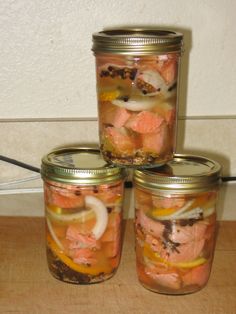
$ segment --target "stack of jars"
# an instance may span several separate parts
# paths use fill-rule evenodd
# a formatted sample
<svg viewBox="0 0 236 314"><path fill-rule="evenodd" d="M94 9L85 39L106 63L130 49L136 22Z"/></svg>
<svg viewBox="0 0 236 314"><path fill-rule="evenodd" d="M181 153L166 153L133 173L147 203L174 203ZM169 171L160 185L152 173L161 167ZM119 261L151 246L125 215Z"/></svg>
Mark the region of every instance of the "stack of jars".
<svg viewBox="0 0 236 314"><path fill-rule="evenodd" d="M93 34L93 49L96 59L97 90L100 149L95 149L78 147L66 148L49 153L42 161L42 176L44 180L48 266L53 276L62 281L81 284L101 282L113 276L119 265L121 252L122 207L126 169L133 168L135 214L135 242L137 275L141 284L148 289L159 293L172 294L184 294L197 291L207 284L209 277L213 258L216 228L216 202L221 168L218 163L205 157L179 154L175 153L177 122L177 106L180 62L183 46L183 35L177 32L152 29L115 29Z"/></svg>

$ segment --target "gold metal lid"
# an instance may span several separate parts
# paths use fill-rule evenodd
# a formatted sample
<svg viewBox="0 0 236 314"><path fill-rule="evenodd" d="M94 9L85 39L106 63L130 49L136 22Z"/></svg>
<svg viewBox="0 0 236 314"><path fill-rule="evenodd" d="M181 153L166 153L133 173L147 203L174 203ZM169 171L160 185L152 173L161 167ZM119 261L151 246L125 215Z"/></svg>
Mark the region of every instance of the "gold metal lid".
<svg viewBox="0 0 236 314"><path fill-rule="evenodd" d="M125 172L121 169L108 164L102 159L99 149L88 148L82 147L70 147L68 148L64 148L57 150L51 152L42 158L41 173L42 178L45 179L59 182L64 183L76 185L82 184L87 185L91 184L94 185L104 183L109 183L113 181L119 180L125 176Z"/></svg>
<svg viewBox="0 0 236 314"><path fill-rule="evenodd" d="M103 52L103 53L126 54L144 55L153 54L171 53L176 52L181 52L183 48L183 35L180 33L172 31L158 29L144 28L128 28L126 29L110 29L106 30L93 34L93 45L92 50L96 53Z"/></svg>
<svg viewBox="0 0 236 314"><path fill-rule="evenodd" d="M178 154L176 154L172 160L162 167L145 169L138 169L134 171L134 180L135 184L141 186L145 188L156 189L164 191L167 190L173 190L184 193L188 191L192 192L202 190L206 190L215 186L219 183L221 167L218 163L210 159L201 156Z"/></svg>

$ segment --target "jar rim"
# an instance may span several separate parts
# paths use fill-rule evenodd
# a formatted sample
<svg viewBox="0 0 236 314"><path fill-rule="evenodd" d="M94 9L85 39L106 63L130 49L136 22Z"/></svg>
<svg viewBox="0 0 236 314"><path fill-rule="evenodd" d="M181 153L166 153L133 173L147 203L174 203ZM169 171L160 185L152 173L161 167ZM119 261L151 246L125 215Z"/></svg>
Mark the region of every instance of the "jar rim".
<svg viewBox="0 0 236 314"><path fill-rule="evenodd" d="M85 184L83 185L106 183L121 179L125 177L125 172L124 170L109 164L104 161L98 148L82 147L65 147L59 149L53 150L42 158L41 171L41 176L43 180L50 180L67 184Z"/></svg>
<svg viewBox="0 0 236 314"><path fill-rule="evenodd" d="M132 54L141 55L157 53L158 54L166 53L183 52L183 34L175 31L155 28L137 28L119 28L107 29L93 34L93 44L92 49L95 54L99 52L121 54Z"/></svg>
<svg viewBox="0 0 236 314"><path fill-rule="evenodd" d="M157 168L143 169L136 169L134 172L134 183L139 186L152 189L158 189L164 191L170 190L181 191L192 191L206 190L210 188L219 184L220 177L221 167L219 163L211 159L202 156L182 154L175 154L173 160L169 161L166 165Z"/></svg>

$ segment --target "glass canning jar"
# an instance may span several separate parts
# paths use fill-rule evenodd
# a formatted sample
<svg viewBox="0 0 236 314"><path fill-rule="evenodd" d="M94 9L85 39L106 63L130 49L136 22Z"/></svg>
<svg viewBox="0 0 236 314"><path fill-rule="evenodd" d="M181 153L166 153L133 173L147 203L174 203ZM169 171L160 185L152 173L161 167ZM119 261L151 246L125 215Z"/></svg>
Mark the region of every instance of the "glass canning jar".
<svg viewBox="0 0 236 314"><path fill-rule="evenodd" d="M198 291L207 284L210 274L214 251L216 228L216 206L221 166L216 162L200 156L180 155L175 155L173 160L169 162L164 166L157 168L142 170L135 170L134 174L135 194L135 209L136 261L138 278L142 285L148 289L160 293L177 295L190 293Z"/></svg>
<svg viewBox="0 0 236 314"><path fill-rule="evenodd" d="M152 29L118 29L108 30L93 34L93 49L96 60L96 72L99 128L100 148L104 158L108 162L121 166L142 167L151 167L161 165L172 159L175 150L177 115L177 94L179 82L179 68L183 42L182 34L171 31Z"/></svg>
<svg viewBox="0 0 236 314"><path fill-rule="evenodd" d="M44 183L47 258L49 270L53 276L61 281L78 284L87 284L101 282L113 276L119 264L121 249L121 231L123 190L125 173L122 169L108 165L102 158L98 149L71 147L50 152L42 160L41 172Z"/></svg>

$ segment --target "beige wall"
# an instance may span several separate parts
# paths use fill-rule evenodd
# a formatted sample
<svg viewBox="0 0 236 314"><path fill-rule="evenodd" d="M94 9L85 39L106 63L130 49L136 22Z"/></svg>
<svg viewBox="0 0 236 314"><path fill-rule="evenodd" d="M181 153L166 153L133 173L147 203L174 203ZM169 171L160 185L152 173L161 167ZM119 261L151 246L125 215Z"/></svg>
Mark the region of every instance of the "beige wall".
<svg viewBox="0 0 236 314"><path fill-rule="evenodd" d="M46 0L18 0L14 1L0 1L0 40L1 44L0 57L0 118L6 119L25 118L45 118L96 117L95 76L94 58L91 51L92 41L92 33L107 27L126 25L143 25L164 27L184 32L185 52L182 59L180 110L180 116L231 116L236 114L234 101L236 97L236 66L235 59L236 43L235 39L236 35L235 22L236 2L232 0L204 0L200 1L176 0L155 1L131 0L127 1L121 0L75 0L71 1L63 0L58 1Z"/></svg>

